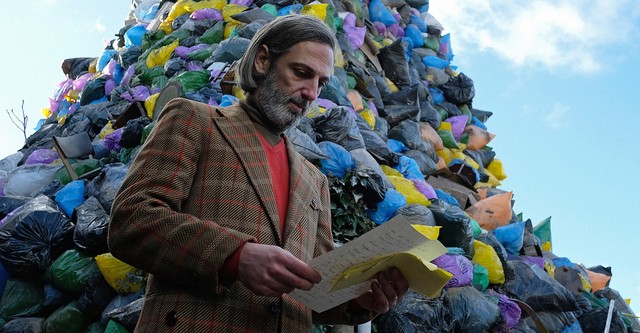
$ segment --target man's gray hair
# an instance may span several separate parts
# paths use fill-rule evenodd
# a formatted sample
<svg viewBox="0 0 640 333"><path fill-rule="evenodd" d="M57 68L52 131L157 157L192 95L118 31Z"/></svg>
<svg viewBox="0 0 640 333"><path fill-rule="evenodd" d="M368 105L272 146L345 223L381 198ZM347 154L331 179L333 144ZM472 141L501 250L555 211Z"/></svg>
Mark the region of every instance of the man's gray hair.
<svg viewBox="0 0 640 333"><path fill-rule="evenodd" d="M328 45L333 50L336 44L335 34L326 24L314 16L302 15L287 15L275 19L267 24L258 31L253 38L247 50L237 66L236 70L236 80L238 84L244 91L249 92L255 91L262 80L265 76L256 72L254 62L260 46L265 45L269 51L269 59L272 64L281 56L297 43L308 41L316 42Z"/></svg>

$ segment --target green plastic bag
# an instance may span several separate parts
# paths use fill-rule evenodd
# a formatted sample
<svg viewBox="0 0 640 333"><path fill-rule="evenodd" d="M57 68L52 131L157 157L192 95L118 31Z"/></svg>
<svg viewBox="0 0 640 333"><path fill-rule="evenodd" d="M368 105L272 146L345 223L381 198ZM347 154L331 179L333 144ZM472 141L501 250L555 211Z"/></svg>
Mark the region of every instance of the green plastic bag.
<svg viewBox="0 0 640 333"><path fill-rule="evenodd" d="M151 86L152 90L156 89L161 90L167 85L169 79L165 76L163 75L154 78Z"/></svg>
<svg viewBox="0 0 640 333"><path fill-rule="evenodd" d="M551 251L552 249L551 221L551 217L549 217L537 224L533 229L534 235L538 237L542 243L542 246L545 251Z"/></svg>
<svg viewBox="0 0 640 333"><path fill-rule="evenodd" d="M41 285L36 285L32 283L16 279L11 278L7 281L4 293L0 302L0 318L6 322L15 317L23 317L32 316L36 314L41 310L45 300L44 294L44 290Z"/></svg>
<svg viewBox="0 0 640 333"><path fill-rule="evenodd" d="M83 332L85 325L85 317L78 307L75 301L54 311L45 321L43 327L45 333L79 333Z"/></svg>
<svg viewBox="0 0 640 333"><path fill-rule="evenodd" d="M482 291L485 291L489 284L489 276L487 268L475 263L473 263L474 270L473 277L473 285L475 285L480 286Z"/></svg>
<svg viewBox="0 0 640 333"><path fill-rule="evenodd" d="M86 328L85 333L104 333L105 331L105 326L102 325L100 321L98 321L91 324Z"/></svg>
<svg viewBox="0 0 640 333"><path fill-rule="evenodd" d="M110 319L104 331L104 333L129 333L128 330L121 325Z"/></svg>
<svg viewBox="0 0 640 333"><path fill-rule="evenodd" d="M430 35L429 36L424 38L424 46L422 47L433 50L434 52L438 52L439 50L440 45L440 41L439 37Z"/></svg>
<svg viewBox="0 0 640 333"><path fill-rule="evenodd" d="M478 222L473 219L470 219L471 221L473 232L473 234L474 238L475 238L482 234L482 230Z"/></svg>
<svg viewBox="0 0 640 333"><path fill-rule="evenodd" d="M169 82L178 82L182 86L183 92L193 92L198 91L203 88L209 85L210 72L207 70L201 70L197 71L192 71L184 72L170 79Z"/></svg>
<svg viewBox="0 0 640 333"><path fill-rule="evenodd" d="M166 35L165 31L161 29L158 29L154 31L149 31L143 35L142 46L142 50L147 50L151 47L156 43L164 38Z"/></svg>
<svg viewBox="0 0 640 333"><path fill-rule="evenodd" d="M221 42L224 38L224 21L219 21L210 28L203 33L202 36L198 37L197 40L198 43L211 44L217 44Z"/></svg>
<svg viewBox="0 0 640 333"><path fill-rule="evenodd" d="M140 75L138 75L138 78L143 85L147 85L148 86L152 84L154 79L157 77L164 76L164 67L162 66L157 66L148 69L144 69Z"/></svg>
<svg viewBox="0 0 640 333"><path fill-rule="evenodd" d="M84 290L84 286L87 280L92 276L101 274L97 265L93 257L85 256L74 249L70 249L63 253L51 266L49 270L53 283L55 286L64 290L76 293L80 293Z"/></svg>
<svg viewBox="0 0 640 333"><path fill-rule="evenodd" d="M77 175L82 175L90 171L100 168L103 164L101 160L95 159L75 160L71 159L70 162L75 171ZM69 184L72 180L66 168L63 166L56 171L54 175L55 179L59 181L63 185Z"/></svg>
<svg viewBox="0 0 640 333"><path fill-rule="evenodd" d="M459 149L459 147L456 142L451 131L445 130L439 130L438 133L443 142L444 147L452 149Z"/></svg>

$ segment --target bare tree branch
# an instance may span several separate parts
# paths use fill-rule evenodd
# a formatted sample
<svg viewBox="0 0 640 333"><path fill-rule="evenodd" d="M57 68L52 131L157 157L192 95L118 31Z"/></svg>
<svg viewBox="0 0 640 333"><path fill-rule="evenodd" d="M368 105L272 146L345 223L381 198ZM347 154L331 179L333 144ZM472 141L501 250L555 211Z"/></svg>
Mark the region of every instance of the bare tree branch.
<svg viewBox="0 0 640 333"><path fill-rule="evenodd" d="M28 121L28 117L25 113L24 108L24 100L22 100L21 110L22 112L22 117L18 117L12 108L9 112L9 110L5 110L11 121L18 129L22 131L25 142L26 142L27 138L26 132Z"/></svg>

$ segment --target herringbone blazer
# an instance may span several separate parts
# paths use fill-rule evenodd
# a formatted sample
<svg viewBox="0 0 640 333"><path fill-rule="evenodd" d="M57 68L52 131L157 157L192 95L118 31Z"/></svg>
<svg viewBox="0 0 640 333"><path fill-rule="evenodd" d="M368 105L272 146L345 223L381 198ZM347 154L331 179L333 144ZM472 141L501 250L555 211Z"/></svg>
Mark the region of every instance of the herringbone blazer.
<svg viewBox="0 0 640 333"><path fill-rule="evenodd" d="M290 142L285 137L290 166L290 193L287 220L282 234L267 159L254 126L242 108L236 105L226 108L213 108L201 103L179 98L171 101L160 116L157 124L133 163L113 205L109 230L109 245L113 256L150 273L144 306L135 332L310 332L312 317L311 311L285 294L281 299L256 296L237 281L224 278L219 272L225 261L245 240L280 246L305 262L332 249L328 185L326 177L294 150Z"/></svg>

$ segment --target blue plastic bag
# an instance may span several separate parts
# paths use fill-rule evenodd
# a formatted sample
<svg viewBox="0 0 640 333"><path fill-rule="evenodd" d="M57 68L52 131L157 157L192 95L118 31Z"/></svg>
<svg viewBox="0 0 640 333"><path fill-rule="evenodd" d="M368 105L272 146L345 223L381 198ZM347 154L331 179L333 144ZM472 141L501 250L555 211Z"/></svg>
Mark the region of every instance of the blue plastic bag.
<svg viewBox="0 0 640 333"><path fill-rule="evenodd" d="M401 156L397 165L392 167L402 173L405 178L409 179L413 179L424 180L424 176L421 172L419 166L415 160L408 156Z"/></svg>
<svg viewBox="0 0 640 333"><path fill-rule="evenodd" d="M388 139L387 143L387 147L393 152L397 153L401 153L410 149L407 147L401 142L397 140L393 139Z"/></svg>
<svg viewBox="0 0 640 333"><path fill-rule="evenodd" d="M145 25L136 25L127 30L124 35L125 43L125 47L129 48L133 46L141 46L144 34L147 32Z"/></svg>
<svg viewBox="0 0 640 333"><path fill-rule="evenodd" d="M97 68L97 72L102 72L102 71L107 65L117 52L118 51L116 51L112 49L108 49L103 52L98 61Z"/></svg>
<svg viewBox="0 0 640 333"><path fill-rule="evenodd" d="M424 44L424 38L421 31L419 29L415 24L409 24L405 29L405 36L412 40L413 44L413 47L419 48L423 46Z"/></svg>
<svg viewBox="0 0 640 333"><path fill-rule="evenodd" d="M439 199L451 205L455 205L459 207L460 207L460 205L456 198L448 193L443 191L439 189L434 189L438 199Z"/></svg>
<svg viewBox="0 0 640 333"><path fill-rule="evenodd" d="M371 20L383 23L387 27L397 23L396 19L394 18L392 14L387 8L381 0L371 0L369 7L369 13Z"/></svg>
<svg viewBox="0 0 640 333"><path fill-rule="evenodd" d="M302 4L291 4L293 5L286 6L278 10L278 16L284 16L292 14L299 14L302 12L303 6Z"/></svg>
<svg viewBox="0 0 640 333"><path fill-rule="evenodd" d="M411 15L409 23L414 25L422 32L426 33L427 31L427 26L426 24L419 16L415 15Z"/></svg>
<svg viewBox="0 0 640 333"><path fill-rule="evenodd" d="M232 105L238 101L238 98L234 96L225 94L225 95L222 96L219 106L224 107L226 107Z"/></svg>
<svg viewBox="0 0 640 333"><path fill-rule="evenodd" d="M488 130L485 124L477 118L478 117L473 116L472 121L472 125L473 125L485 130Z"/></svg>
<svg viewBox="0 0 640 333"><path fill-rule="evenodd" d="M384 200L377 204L377 210L372 210L367 208L367 214L377 225L381 225L390 219L400 207L406 206L406 199L401 193L394 189L389 188L387 191Z"/></svg>
<svg viewBox="0 0 640 333"><path fill-rule="evenodd" d="M423 57L422 60L423 64L428 67L433 67L441 69L443 69L449 66L450 62L447 60L439 58L440 57L430 55L430 56Z"/></svg>
<svg viewBox="0 0 640 333"><path fill-rule="evenodd" d="M440 105L444 100L444 94L440 89L433 87L429 87L429 92L432 97L434 105Z"/></svg>
<svg viewBox="0 0 640 333"><path fill-rule="evenodd" d="M329 156L329 159L321 160L321 165L320 169L322 173L326 175L330 172L335 176L341 179L344 178L349 171L355 170L356 164L354 160L347 150L341 146L335 143L327 141L319 142L318 146L326 156Z"/></svg>
<svg viewBox="0 0 640 333"><path fill-rule="evenodd" d="M74 209L80 205L85 201L84 194L85 188L85 184L83 180L76 180L69 183L57 192L55 196L55 200L59 206L70 219L72 215L74 210Z"/></svg>
<svg viewBox="0 0 640 333"><path fill-rule="evenodd" d="M525 224L524 222L518 222L505 225L497 228L492 231L498 240L504 247L507 253L517 255L520 251L523 245Z"/></svg>

